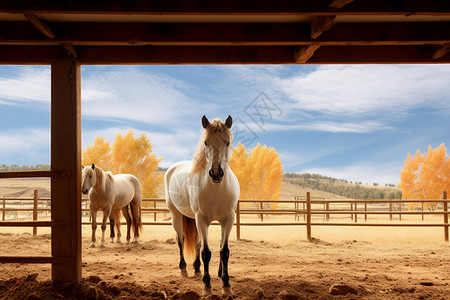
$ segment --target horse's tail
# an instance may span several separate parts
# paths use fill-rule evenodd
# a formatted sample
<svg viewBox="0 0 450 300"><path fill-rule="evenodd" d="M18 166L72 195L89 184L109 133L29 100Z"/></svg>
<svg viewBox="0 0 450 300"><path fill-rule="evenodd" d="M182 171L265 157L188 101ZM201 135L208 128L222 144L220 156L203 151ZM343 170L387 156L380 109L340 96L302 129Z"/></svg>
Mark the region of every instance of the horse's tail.
<svg viewBox="0 0 450 300"><path fill-rule="evenodd" d="M194 261L196 257L197 246L198 242L198 233L196 225L195 220L187 217L183 215L182 222L182 229L184 237L184 239L183 250L185 258L189 261Z"/></svg>
<svg viewBox="0 0 450 300"><path fill-rule="evenodd" d="M132 223L131 230L134 235L135 229L137 229L137 236L141 236L141 235L143 231L142 219L141 212L141 206L139 205L135 208L134 209L133 203L129 203L130 207Z"/></svg>

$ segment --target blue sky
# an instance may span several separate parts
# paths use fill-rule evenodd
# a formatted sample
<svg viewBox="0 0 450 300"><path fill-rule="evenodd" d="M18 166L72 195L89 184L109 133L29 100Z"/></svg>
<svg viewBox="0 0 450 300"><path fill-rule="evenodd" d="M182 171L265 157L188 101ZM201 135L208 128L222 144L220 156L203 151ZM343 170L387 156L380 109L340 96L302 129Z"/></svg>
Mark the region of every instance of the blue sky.
<svg viewBox="0 0 450 300"><path fill-rule="evenodd" d="M449 119L450 111L450 65L363 65L281 66L275 65L257 66L227 65L197 66L82 66L82 145L83 149L99 135L112 143L117 132L124 134L131 128L137 137L144 131L150 139L155 153L163 159L161 166L166 167L176 161L190 159L196 147L201 129L201 118L204 113L210 119L218 117L224 120L229 113L234 119L235 146L240 141L249 149L259 143L275 148L281 155L285 172L309 172L366 183L398 183L401 169L407 153L444 143L450 145ZM50 66L0 66L0 164L37 164L50 162Z"/></svg>

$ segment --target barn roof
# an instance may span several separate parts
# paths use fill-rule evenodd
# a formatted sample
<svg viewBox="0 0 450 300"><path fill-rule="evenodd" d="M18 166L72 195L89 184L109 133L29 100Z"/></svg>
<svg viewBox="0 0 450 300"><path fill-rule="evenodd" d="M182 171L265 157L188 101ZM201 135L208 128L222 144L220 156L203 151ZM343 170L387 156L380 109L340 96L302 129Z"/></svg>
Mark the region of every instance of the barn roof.
<svg viewBox="0 0 450 300"><path fill-rule="evenodd" d="M184 0L152 1L135 0L85 1L76 0L60 1L37 0L31 1L1 0L0 5L0 64L47 64L58 58L76 57L81 64L211 64L233 63L258 64L404 63L450 63L450 0L429 0L328 0L264 1L258 0L238 1Z"/></svg>

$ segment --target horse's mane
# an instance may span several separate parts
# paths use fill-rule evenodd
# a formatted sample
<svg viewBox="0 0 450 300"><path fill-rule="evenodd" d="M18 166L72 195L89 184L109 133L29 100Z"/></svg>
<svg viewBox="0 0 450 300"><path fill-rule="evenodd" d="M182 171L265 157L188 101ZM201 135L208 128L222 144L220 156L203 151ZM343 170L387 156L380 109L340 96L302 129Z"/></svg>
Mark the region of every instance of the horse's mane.
<svg viewBox="0 0 450 300"><path fill-rule="evenodd" d="M207 162L204 147L205 149L204 141L208 139L211 135L216 134L221 134L232 143L232 135L230 129L219 119L213 119L204 131L199 141L195 154L193 158L193 164L190 173L192 175L204 170L206 167Z"/></svg>
<svg viewBox="0 0 450 300"><path fill-rule="evenodd" d="M94 170L92 170L96 172L97 181L97 185L100 186L103 191L106 189L106 183L107 179L111 180L113 177L113 176L112 172L108 171L107 172L102 170L100 167L96 166L95 166Z"/></svg>

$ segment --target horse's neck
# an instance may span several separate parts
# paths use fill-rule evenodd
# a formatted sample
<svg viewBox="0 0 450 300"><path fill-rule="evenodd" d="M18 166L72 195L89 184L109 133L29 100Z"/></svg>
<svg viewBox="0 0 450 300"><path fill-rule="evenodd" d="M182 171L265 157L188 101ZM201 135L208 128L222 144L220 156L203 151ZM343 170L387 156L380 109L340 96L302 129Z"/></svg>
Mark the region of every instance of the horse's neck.
<svg viewBox="0 0 450 300"><path fill-rule="evenodd" d="M106 173L102 170L98 168L94 171L96 171L97 182L94 188L95 189L97 193L101 193L105 191L106 189L106 183L109 177L107 173Z"/></svg>

